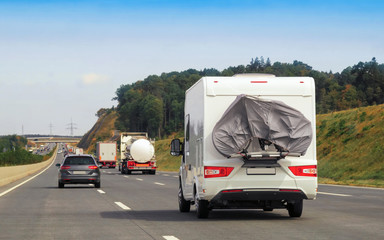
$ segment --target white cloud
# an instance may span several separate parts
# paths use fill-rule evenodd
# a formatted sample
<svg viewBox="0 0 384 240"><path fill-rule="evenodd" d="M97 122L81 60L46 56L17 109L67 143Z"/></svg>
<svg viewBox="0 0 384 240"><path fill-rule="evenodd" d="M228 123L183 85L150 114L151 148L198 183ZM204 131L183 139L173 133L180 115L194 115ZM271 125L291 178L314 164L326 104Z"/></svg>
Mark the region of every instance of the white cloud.
<svg viewBox="0 0 384 240"><path fill-rule="evenodd" d="M82 76L82 80L83 84L88 85L101 84L106 83L110 81L110 78L108 76L96 74L94 73L90 73Z"/></svg>

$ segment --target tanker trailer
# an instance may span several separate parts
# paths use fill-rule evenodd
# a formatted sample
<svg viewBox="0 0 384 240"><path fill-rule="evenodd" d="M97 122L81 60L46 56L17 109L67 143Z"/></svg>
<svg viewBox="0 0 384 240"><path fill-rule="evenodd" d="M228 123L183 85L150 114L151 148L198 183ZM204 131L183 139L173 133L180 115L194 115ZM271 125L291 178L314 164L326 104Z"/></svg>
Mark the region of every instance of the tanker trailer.
<svg viewBox="0 0 384 240"><path fill-rule="evenodd" d="M148 134L144 132L122 132L121 135L121 148L120 146L121 155L120 170L122 174L130 174L134 171L140 171L143 173L155 174L157 166L154 152L154 147L155 141L148 138Z"/></svg>

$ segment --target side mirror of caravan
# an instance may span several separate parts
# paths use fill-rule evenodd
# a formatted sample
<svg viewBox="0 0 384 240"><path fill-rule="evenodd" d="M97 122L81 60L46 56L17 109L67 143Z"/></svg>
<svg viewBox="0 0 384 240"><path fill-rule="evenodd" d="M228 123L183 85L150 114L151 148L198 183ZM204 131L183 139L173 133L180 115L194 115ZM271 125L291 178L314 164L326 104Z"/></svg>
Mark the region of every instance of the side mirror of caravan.
<svg viewBox="0 0 384 240"><path fill-rule="evenodd" d="M170 154L173 156L178 156L183 154L182 151L182 144L179 139L173 139L171 143L171 149Z"/></svg>

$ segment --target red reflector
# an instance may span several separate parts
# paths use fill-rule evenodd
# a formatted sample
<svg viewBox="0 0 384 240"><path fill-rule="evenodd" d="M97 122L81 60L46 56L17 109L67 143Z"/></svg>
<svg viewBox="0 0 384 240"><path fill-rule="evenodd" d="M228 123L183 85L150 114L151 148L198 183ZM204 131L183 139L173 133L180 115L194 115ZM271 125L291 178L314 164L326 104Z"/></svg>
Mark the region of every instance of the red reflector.
<svg viewBox="0 0 384 240"><path fill-rule="evenodd" d="M223 167L209 166L205 166L204 169L204 178L209 178L222 177L226 177L231 173L234 168L232 167Z"/></svg>
<svg viewBox="0 0 384 240"><path fill-rule="evenodd" d="M135 162L133 161L128 161L127 164L129 166L134 166L135 164Z"/></svg>
<svg viewBox="0 0 384 240"><path fill-rule="evenodd" d="M294 175L297 176L304 176L313 177L317 177L317 166L315 165L310 165L306 166L290 166L289 168Z"/></svg>
<svg viewBox="0 0 384 240"><path fill-rule="evenodd" d="M95 166L88 166L89 169L97 169L99 167Z"/></svg>
<svg viewBox="0 0 384 240"><path fill-rule="evenodd" d="M97 180L94 178L89 178L91 179L87 179L90 180Z"/></svg>
<svg viewBox="0 0 384 240"><path fill-rule="evenodd" d="M238 192L243 192L243 190L241 189L235 189L233 190L223 190L222 193Z"/></svg>
<svg viewBox="0 0 384 240"><path fill-rule="evenodd" d="M300 83L304 83L304 81L300 81Z"/></svg>
<svg viewBox="0 0 384 240"><path fill-rule="evenodd" d="M214 83L218 83L218 81L214 81Z"/></svg>
<svg viewBox="0 0 384 240"><path fill-rule="evenodd" d="M268 81L251 81L251 83L268 83Z"/></svg>
<svg viewBox="0 0 384 240"><path fill-rule="evenodd" d="M63 170L70 169L70 166L63 166L59 169Z"/></svg>
<svg viewBox="0 0 384 240"><path fill-rule="evenodd" d="M281 189L278 191L283 192L301 192L301 190L293 189Z"/></svg>

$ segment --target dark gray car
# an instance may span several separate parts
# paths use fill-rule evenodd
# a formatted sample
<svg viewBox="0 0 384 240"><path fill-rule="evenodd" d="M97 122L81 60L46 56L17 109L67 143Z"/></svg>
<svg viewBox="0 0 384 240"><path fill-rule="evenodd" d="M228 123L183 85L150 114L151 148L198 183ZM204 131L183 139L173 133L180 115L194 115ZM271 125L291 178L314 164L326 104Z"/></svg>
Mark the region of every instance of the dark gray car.
<svg viewBox="0 0 384 240"><path fill-rule="evenodd" d="M56 164L56 166L60 167L58 175L58 187L63 188L65 184L87 184L91 183L95 185L96 188L100 188L101 184L100 179L100 172L99 167L96 162L92 155L68 155L61 164Z"/></svg>

